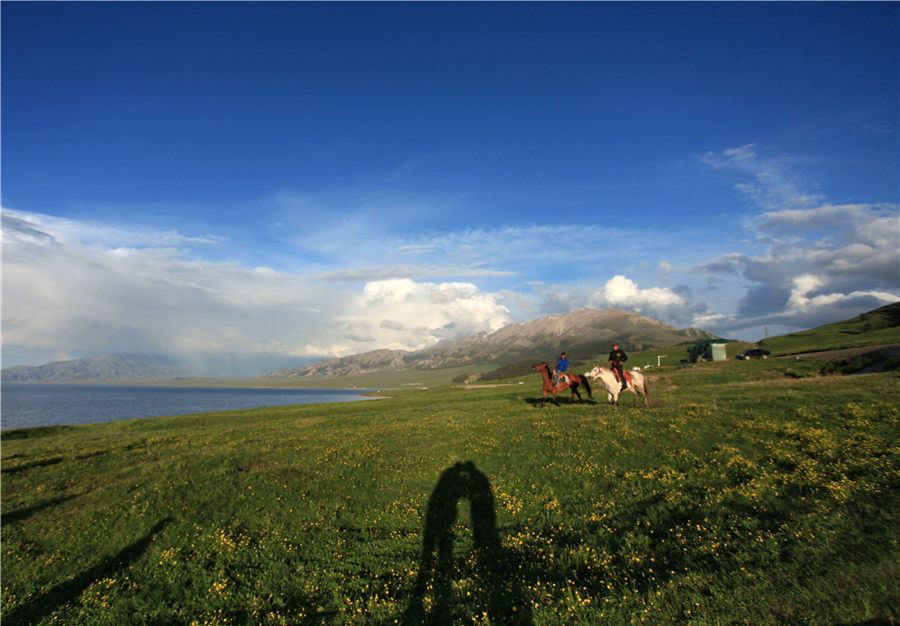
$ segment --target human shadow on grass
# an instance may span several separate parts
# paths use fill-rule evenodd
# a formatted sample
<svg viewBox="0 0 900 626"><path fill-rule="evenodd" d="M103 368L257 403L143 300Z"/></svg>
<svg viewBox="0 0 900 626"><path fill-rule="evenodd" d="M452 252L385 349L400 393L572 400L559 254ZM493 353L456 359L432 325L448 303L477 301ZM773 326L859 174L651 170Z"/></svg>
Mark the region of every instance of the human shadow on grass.
<svg viewBox="0 0 900 626"><path fill-rule="evenodd" d="M50 425L52 426L29 427L6 430L0 434L0 441L5 440L25 439L42 437L73 429L73 426L59 425Z"/></svg>
<svg viewBox="0 0 900 626"><path fill-rule="evenodd" d="M568 406L577 407L599 405L600 403L592 399L586 399L582 401L574 401L570 402L567 398L563 397L553 406L562 407ZM551 399L545 401L540 397L523 398L525 402L534 407L540 408L545 404L554 404Z"/></svg>
<svg viewBox="0 0 900 626"><path fill-rule="evenodd" d="M63 497L55 498L34 506L10 512L3 512L0 516L0 525L5 526L8 524L24 520L41 511L63 503L80 496L71 495Z"/></svg>
<svg viewBox="0 0 900 626"><path fill-rule="evenodd" d="M35 468L55 465L63 461L63 457L61 456L40 460L14 467L9 468L5 468L1 471L6 475L15 474Z"/></svg>
<svg viewBox="0 0 900 626"><path fill-rule="evenodd" d="M165 518L159 522L143 537L124 548L116 554L101 561L96 565L71 579L59 584L9 613L2 616L3 626L14 626L18 624L33 624L39 622L62 606L76 599L95 581L111 576L116 572L127 567L144 553L154 539L166 526L172 522L172 518Z"/></svg>
<svg viewBox="0 0 900 626"><path fill-rule="evenodd" d="M456 464L442 473L427 505L420 567L410 603L400 622L409 626L423 624L443 625L453 623L461 604L454 596L453 581L455 567L453 527L457 520L459 500L468 500L471 514L476 574L483 590L479 611L487 614L492 623L533 625L531 611L514 577L508 575L510 557L501 546L497 528L493 494L488 478L470 462ZM430 608L426 609L424 599L430 587L432 600Z"/></svg>

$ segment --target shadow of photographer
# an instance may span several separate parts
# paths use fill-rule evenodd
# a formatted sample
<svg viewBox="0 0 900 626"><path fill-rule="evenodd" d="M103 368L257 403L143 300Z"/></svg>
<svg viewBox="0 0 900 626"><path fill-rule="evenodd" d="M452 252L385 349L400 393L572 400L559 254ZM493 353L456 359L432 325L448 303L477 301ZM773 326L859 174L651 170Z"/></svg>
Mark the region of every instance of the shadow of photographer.
<svg viewBox="0 0 900 626"><path fill-rule="evenodd" d="M460 500L468 500L471 514L473 549L476 567L475 574L480 590L476 597L477 613L486 613L493 623L533 625L530 607L525 604L521 591L513 576L507 575L511 560L501 545L496 523L493 493L488 478L469 461L455 464L442 473L428 503L423 534L423 544L420 568L409 605L403 617L403 624L451 624L462 607L461 600L454 597L453 583L455 572L453 527L458 518ZM426 609L424 601L429 588L431 582L432 600L430 608Z"/></svg>

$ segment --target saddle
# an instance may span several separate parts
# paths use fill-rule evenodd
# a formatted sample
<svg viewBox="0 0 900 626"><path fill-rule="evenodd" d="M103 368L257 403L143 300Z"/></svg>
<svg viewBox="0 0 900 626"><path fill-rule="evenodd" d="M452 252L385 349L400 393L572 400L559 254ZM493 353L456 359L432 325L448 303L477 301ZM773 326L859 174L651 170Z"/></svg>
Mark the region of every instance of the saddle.
<svg viewBox="0 0 900 626"><path fill-rule="evenodd" d="M619 376L618 371L615 367L612 366L612 362L610 362L610 369L614 376L617 382L621 383L622 382ZM623 370L627 384L629 385L633 385L633 379L631 375L628 371L623 368Z"/></svg>
<svg viewBox="0 0 900 626"><path fill-rule="evenodd" d="M560 374L560 375L557 380L557 385L567 384L571 381L569 381L569 376L566 374Z"/></svg>

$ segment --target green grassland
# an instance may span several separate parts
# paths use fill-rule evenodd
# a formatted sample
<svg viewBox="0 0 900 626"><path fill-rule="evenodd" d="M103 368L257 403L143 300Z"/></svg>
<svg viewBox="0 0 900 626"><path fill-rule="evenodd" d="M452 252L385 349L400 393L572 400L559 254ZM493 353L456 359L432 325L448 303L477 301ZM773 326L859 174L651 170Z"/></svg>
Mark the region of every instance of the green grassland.
<svg viewBox="0 0 900 626"><path fill-rule="evenodd" d="M857 347L880 344L900 344L900 302L867 313L848 320L800 332L764 339L759 345L769 350L775 355L791 354Z"/></svg>
<svg viewBox="0 0 900 626"><path fill-rule="evenodd" d="M240 387L301 388L368 389L428 388L450 384L455 377L465 373L478 373L495 369L492 365L473 366L437 369L420 369L410 368L372 372L363 374L331 377L315 377L285 378L267 377L227 380L229 379L202 379L194 378L177 380L159 381L150 384L170 386L207 386ZM120 384L135 384L132 380Z"/></svg>
<svg viewBox="0 0 900 626"><path fill-rule="evenodd" d="M791 359L732 361L648 370L653 409L611 408L598 388L594 402L539 408L540 381L536 373L523 385L476 389L448 386L392 391L386 399L356 403L272 408L4 432L2 440L2 624L591 624L890 624L900 616L900 378L897 372L819 377L819 362Z"/></svg>

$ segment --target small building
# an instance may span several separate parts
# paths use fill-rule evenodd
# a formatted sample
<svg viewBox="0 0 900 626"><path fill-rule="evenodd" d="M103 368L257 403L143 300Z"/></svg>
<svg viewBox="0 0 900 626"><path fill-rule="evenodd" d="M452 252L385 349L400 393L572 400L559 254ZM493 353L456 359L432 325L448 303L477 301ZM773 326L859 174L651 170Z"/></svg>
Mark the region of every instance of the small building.
<svg viewBox="0 0 900 626"><path fill-rule="evenodd" d="M711 343L712 357L712 361L720 361L727 360L726 351L726 344L723 342L719 343Z"/></svg>
<svg viewBox="0 0 900 626"><path fill-rule="evenodd" d="M726 349L726 344L724 340L704 340L689 347L687 350L690 362L705 361L720 361L727 360Z"/></svg>

